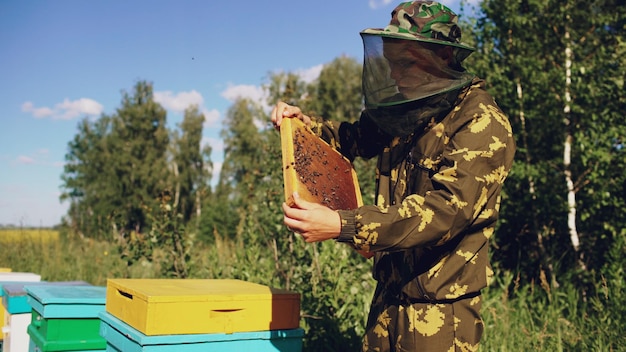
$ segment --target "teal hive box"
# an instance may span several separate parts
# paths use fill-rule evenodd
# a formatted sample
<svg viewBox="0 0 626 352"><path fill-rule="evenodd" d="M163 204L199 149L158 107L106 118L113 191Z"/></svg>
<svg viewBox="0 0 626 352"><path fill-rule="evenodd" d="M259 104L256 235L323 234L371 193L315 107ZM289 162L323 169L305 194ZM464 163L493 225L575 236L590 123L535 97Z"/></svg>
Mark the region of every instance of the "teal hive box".
<svg viewBox="0 0 626 352"><path fill-rule="evenodd" d="M1 333L0 340L2 340L2 351L9 352L17 351L25 346L28 346L29 340L26 330L30 319L30 311L22 314L12 314L7 311L4 305L8 303L5 296L4 285L15 284L19 284L23 282L36 283L40 283L40 275L32 273L20 272L0 272L0 329Z"/></svg>
<svg viewBox="0 0 626 352"><path fill-rule="evenodd" d="M6 303L8 303L8 298L6 299L4 298L5 294L5 286L9 286L23 284L27 283L28 284L36 284L44 282L45 281L33 281L29 282L17 281L0 281L0 304L4 307L4 311L6 311ZM30 312L30 310L27 311Z"/></svg>
<svg viewBox="0 0 626 352"><path fill-rule="evenodd" d="M41 281L39 282L9 282L0 283L3 292L2 299L3 304L6 310L10 314L14 314L31 313L31 307L28 302L27 295L25 288L27 286L52 285L68 285L72 286L81 285L90 285L89 283L82 281L52 282Z"/></svg>
<svg viewBox="0 0 626 352"><path fill-rule="evenodd" d="M106 287L81 285L74 286L50 285L32 285L24 287L28 294L28 301L32 308L31 322L27 330L30 340L30 351L103 351L106 347L106 341L100 335L100 322L99 314L105 310Z"/></svg>
<svg viewBox="0 0 626 352"><path fill-rule="evenodd" d="M253 332L243 332L228 334L187 334L165 335L154 335L148 336L144 334L106 312L101 312L100 317L102 322L99 333L107 340L106 351L113 352L167 352L171 351L182 352L228 352L237 351L260 352L300 352L302 348L303 329L273 330ZM185 324L182 320L179 324Z"/></svg>

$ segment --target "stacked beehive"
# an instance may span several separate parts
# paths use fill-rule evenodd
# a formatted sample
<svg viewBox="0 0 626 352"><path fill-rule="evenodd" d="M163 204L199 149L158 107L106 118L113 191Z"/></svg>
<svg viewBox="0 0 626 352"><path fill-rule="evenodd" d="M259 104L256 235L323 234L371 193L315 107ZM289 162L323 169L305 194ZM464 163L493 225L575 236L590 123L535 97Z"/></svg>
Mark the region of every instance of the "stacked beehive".
<svg viewBox="0 0 626 352"><path fill-rule="evenodd" d="M27 333L30 337L29 352L61 351L104 351L106 347L106 342L100 334L100 327L101 323L99 315L105 308L106 288L92 285L79 281L77 282L57 282L44 285L28 285L24 287L28 295L28 302L32 310L31 321L27 329Z"/></svg>
<svg viewBox="0 0 626 352"><path fill-rule="evenodd" d="M26 332L26 328L30 320L30 311L26 312L22 312L12 307L10 310L6 307L9 303L9 298L5 296L4 285L24 283L33 283L41 281L41 276L35 273L23 272L12 272L8 269L4 269L0 274L0 299L2 302L0 312L2 316L0 322L3 337L2 344L2 352L18 352L25 351L28 347L29 338Z"/></svg>
<svg viewBox="0 0 626 352"><path fill-rule="evenodd" d="M0 303L0 351L2 351L3 336L2 329L4 325L4 317L5 311L4 306ZM0 267L0 273L5 273L10 272L13 270L10 268ZM0 287L0 301L1 303L2 297L2 290Z"/></svg>
<svg viewBox="0 0 626 352"><path fill-rule="evenodd" d="M29 273L12 273L11 279L19 279L23 281L0 281L0 289L3 306L6 310L5 324L3 328L5 340L2 347L3 352L50 351L103 351L106 346L104 339L99 335L100 321L98 314L104 310L106 293L106 287L97 287L83 281L48 282L39 280L40 275Z"/></svg>
<svg viewBox="0 0 626 352"><path fill-rule="evenodd" d="M107 341L107 351L135 352L166 351L194 352L199 351L230 351L241 350L295 352L301 350L303 330L299 328L300 310L300 294L239 280L181 279L109 279L107 283L106 311L99 314L102 321L100 333Z"/></svg>

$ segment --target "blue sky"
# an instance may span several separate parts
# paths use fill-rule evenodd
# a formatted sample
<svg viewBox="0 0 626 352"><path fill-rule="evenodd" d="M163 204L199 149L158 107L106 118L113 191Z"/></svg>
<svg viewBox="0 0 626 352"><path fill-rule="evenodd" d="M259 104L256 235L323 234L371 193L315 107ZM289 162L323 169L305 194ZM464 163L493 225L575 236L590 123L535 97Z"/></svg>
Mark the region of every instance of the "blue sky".
<svg viewBox="0 0 626 352"><path fill-rule="evenodd" d="M104 114L113 114L120 105L123 90L130 93L137 80L147 80L154 84L155 98L168 110L168 124L173 128L182 118L182 111L191 104L198 104L205 115L204 140L213 147L212 159L218 168L223 158L222 144L219 136L226 111L237 96L260 97L260 88L271 72L286 71L297 72L313 80L323 66L342 54L362 60L362 49L359 31L368 27L385 27L397 2L382 0L299 1L295 0L238 1L222 0L133 0L82 0L34 1L3 0L0 6L0 225L47 226L58 224L69 206L59 201L61 178L68 143L76 134L78 121L86 117L95 119ZM441 2L458 12L458 0Z"/></svg>

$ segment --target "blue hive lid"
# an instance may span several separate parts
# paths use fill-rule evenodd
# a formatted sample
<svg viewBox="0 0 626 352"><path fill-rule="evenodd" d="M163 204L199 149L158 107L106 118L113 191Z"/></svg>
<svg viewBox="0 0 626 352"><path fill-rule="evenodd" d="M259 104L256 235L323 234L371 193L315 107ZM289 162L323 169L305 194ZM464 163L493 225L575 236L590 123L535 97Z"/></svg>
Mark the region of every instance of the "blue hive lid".
<svg viewBox="0 0 626 352"><path fill-rule="evenodd" d="M77 285L73 286L63 285L34 285L30 286L26 285L25 288L28 294L28 301L32 308L45 318L97 318L100 311L104 310L106 301L106 287L98 286L83 286Z"/></svg>
<svg viewBox="0 0 626 352"><path fill-rule="evenodd" d="M28 286L64 286L88 286L92 285L84 281L61 281L53 282L42 281L38 282L21 282L1 283L3 290L7 296L23 296L27 295L25 287Z"/></svg>
<svg viewBox="0 0 626 352"><path fill-rule="evenodd" d="M31 313L31 306L27 298L26 287L35 286L62 285L68 286L85 285L90 285L89 283L82 281L70 281L68 282L15 282L8 284L3 282L2 289L4 295L2 303L10 314L16 314Z"/></svg>
<svg viewBox="0 0 626 352"><path fill-rule="evenodd" d="M18 284L36 284L46 282L46 281L0 281L0 299L3 295L4 297L4 287L6 286Z"/></svg>

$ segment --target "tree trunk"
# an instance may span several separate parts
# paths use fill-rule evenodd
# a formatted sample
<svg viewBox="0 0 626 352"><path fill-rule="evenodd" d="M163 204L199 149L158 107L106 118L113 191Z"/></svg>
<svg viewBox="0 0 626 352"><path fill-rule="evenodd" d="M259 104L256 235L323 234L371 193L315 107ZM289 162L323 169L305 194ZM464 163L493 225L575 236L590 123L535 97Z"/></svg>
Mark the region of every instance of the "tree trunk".
<svg viewBox="0 0 626 352"><path fill-rule="evenodd" d="M180 189L180 181L179 177L178 166L177 164L174 160L173 163L172 169L174 174L175 190L173 207L177 212L178 203L179 205Z"/></svg>
<svg viewBox="0 0 626 352"><path fill-rule="evenodd" d="M572 52L569 29L565 28L564 38L566 46L565 51L565 103L564 110L566 129L566 135L564 143L564 152L563 157L564 173L567 189L567 201L568 207L567 224L569 231L571 243L576 253L579 257L579 264L582 270L586 269L581 257L580 250L580 242L576 224L576 192L574 187L574 183L572 179L571 164L571 147L574 139L572 131L575 127L572 122L571 111L571 92L570 94L571 80Z"/></svg>

